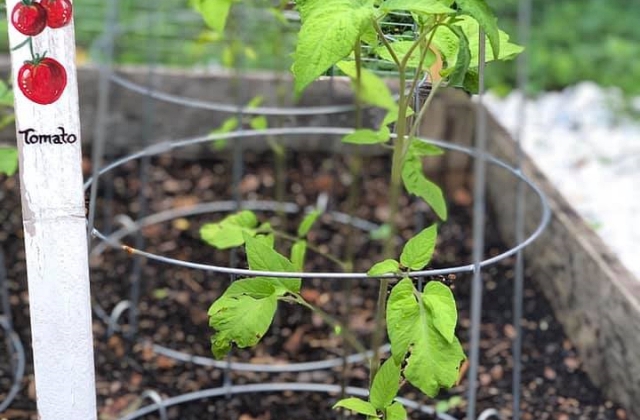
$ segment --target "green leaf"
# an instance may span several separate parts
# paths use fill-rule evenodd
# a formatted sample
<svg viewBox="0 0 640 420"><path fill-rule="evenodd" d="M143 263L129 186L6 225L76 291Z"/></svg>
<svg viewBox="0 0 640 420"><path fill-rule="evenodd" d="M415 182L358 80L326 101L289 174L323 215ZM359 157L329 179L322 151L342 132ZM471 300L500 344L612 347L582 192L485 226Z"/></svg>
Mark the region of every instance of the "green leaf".
<svg viewBox="0 0 640 420"><path fill-rule="evenodd" d="M255 235L255 229L258 223L257 218L253 212L245 210L235 214L228 216L218 223L211 223L203 225L200 230L200 235L202 239L210 245L220 249L226 249L242 245L245 241L245 234Z"/></svg>
<svg viewBox="0 0 640 420"><path fill-rule="evenodd" d="M233 131L237 128L240 123L237 117L230 117L223 121L219 128L210 131L209 135L222 134L229 133ZM222 138L222 139L215 140L211 143L214 150L223 150L227 145L229 139Z"/></svg>
<svg viewBox="0 0 640 420"><path fill-rule="evenodd" d="M443 413L448 411L454 408L459 407L465 402L460 396L453 396L446 400L441 400L436 403L435 410L439 413Z"/></svg>
<svg viewBox="0 0 640 420"><path fill-rule="evenodd" d="M414 296L415 290L414 286L409 278L405 278L394 286L390 294L387 306L386 317L388 333L390 339L392 355L398 364L402 363L408 351L413 339L415 319L419 316L419 309Z"/></svg>
<svg viewBox="0 0 640 420"><path fill-rule="evenodd" d="M14 106L14 97L13 92L9 86L8 86L4 80L0 80L0 107L4 107L11 108Z"/></svg>
<svg viewBox="0 0 640 420"><path fill-rule="evenodd" d="M228 139L217 139L219 140L214 140L212 143L212 149L215 151L221 151L225 149L227 147L228 143Z"/></svg>
<svg viewBox="0 0 640 420"><path fill-rule="evenodd" d="M368 25L365 29L363 33L361 35L361 41L370 46L377 46L379 42L378 35L377 31L373 25Z"/></svg>
<svg viewBox="0 0 640 420"><path fill-rule="evenodd" d="M360 78L360 87L358 90L354 85L354 91L359 92L359 96L360 100L367 104L389 110L393 111L397 111L397 104L390 89L383 79L371 71L366 69L361 69ZM355 83L357 76L357 71L355 61L339 61L336 66Z"/></svg>
<svg viewBox="0 0 640 420"><path fill-rule="evenodd" d="M0 174L4 173L9 176L14 175L18 168L18 152L16 148L10 147L2 147L0 150Z"/></svg>
<svg viewBox="0 0 640 420"><path fill-rule="evenodd" d="M480 26L484 31L491 45L494 59L498 59L500 51L500 41L499 30L497 24L497 19L490 8L484 0L456 0L459 9L462 13L470 16L477 21Z"/></svg>
<svg viewBox="0 0 640 420"><path fill-rule="evenodd" d="M401 363L408 351L410 352L404 372L405 378L429 397L435 397L441 388L451 388L458 379L460 363L466 358L457 337L451 343L445 339L435 326L428 309L423 303L418 293L409 279L404 279L393 288L389 299L387 311L387 326L392 348L392 354L397 363Z"/></svg>
<svg viewBox="0 0 640 420"><path fill-rule="evenodd" d="M429 310L429 315L432 317L434 326L448 343L452 343L455 338L455 329L457 322L457 309L454 296L450 288L443 284L437 281L430 281L427 285L422 295L422 299L424 303Z"/></svg>
<svg viewBox="0 0 640 420"><path fill-rule="evenodd" d="M413 156L417 157L438 156L444 154L444 150L441 148L418 138L411 138L411 141L408 153Z"/></svg>
<svg viewBox="0 0 640 420"><path fill-rule="evenodd" d="M259 107L264 101L264 97L261 95L256 95L247 103L246 107L251 109Z"/></svg>
<svg viewBox="0 0 640 420"><path fill-rule="evenodd" d="M400 257L400 262L402 266L413 270L419 270L425 267L430 261L434 251L437 237L437 225L433 223L430 227L426 228L407 242L404 247Z"/></svg>
<svg viewBox="0 0 640 420"><path fill-rule="evenodd" d="M399 116L398 113L398 108L390 110L386 115L381 125L384 126L391 124L397 121ZM409 106L406 111L406 117L410 117L415 114L415 111Z"/></svg>
<svg viewBox="0 0 640 420"><path fill-rule="evenodd" d="M15 119L15 115L14 114L10 114L8 115L4 115L0 116L0 129L2 129L14 123Z"/></svg>
<svg viewBox="0 0 640 420"><path fill-rule="evenodd" d="M358 39L367 29L374 14L373 0L307 0L300 7L302 23L298 38L298 42L294 56L293 72L295 77L295 91L298 95L312 82L335 64L349 55L355 46Z"/></svg>
<svg viewBox="0 0 640 420"><path fill-rule="evenodd" d="M294 267L298 271L303 271L307 247L307 240L299 240L294 243L291 249L291 261Z"/></svg>
<svg viewBox="0 0 640 420"><path fill-rule="evenodd" d="M463 89L472 94L477 94L479 91L479 73L475 70L471 70L465 75L465 79L463 83Z"/></svg>
<svg viewBox="0 0 640 420"><path fill-rule="evenodd" d="M402 177L404 185L408 192L420 197L431 207L441 220L447 220L447 208L443 193L439 186L427 179L424 174L422 166L422 160L416 156L409 155L405 160L402 170Z"/></svg>
<svg viewBox="0 0 640 420"><path fill-rule="evenodd" d="M478 22L468 16L464 16L455 24L461 27L469 42L469 47L471 54L471 68L477 68L479 61L478 57L479 35L479 27ZM510 38L508 34L500 30L499 33L499 41L500 45L498 55L496 59L491 44L487 44L486 55L486 61L489 62L495 59L500 60L511 60L525 49L521 46L510 42Z"/></svg>
<svg viewBox="0 0 640 420"><path fill-rule="evenodd" d="M408 54L414 43L413 41L398 41L390 43L390 44L397 57L398 57L401 62ZM414 69L419 67L420 65L419 61L421 54L420 48L415 48L407 61L407 68ZM436 58L435 54L430 48L426 53L422 68L428 68L435 62ZM380 46L375 51L382 59L393 62L393 58L391 54L385 46Z"/></svg>
<svg viewBox="0 0 640 420"><path fill-rule="evenodd" d="M212 29L221 33L224 30L229 13L233 0L196 0L194 3L195 8L202 16L206 24Z"/></svg>
<svg viewBox="0 0 640 420"><path fill-rule="evenodd" d="M468 46L471 56L469 65L470 69L477 69L478 65L479 26L478 22L471 17L467 16L461 16L451 27L447 26L441 26L436 29L432 43L443 56L445 58L448 72L454 71L459 55L460 38L454 33L455 28L460 28L468 41ZM499 29L498 33L500 45L497 60L508 60L513 58L524 50L524 48L516 44L509 42L509 35ZM495 60L492 46L489 42L487 46L486 63Z"/></svg>
<svg viewBox="0 0 640 420"><path fill-rule="evenodd" d="M239 125L239 119L236 117L231 117L224 120L221 126L211 131L210 135L222 134L229 133L237 129ZM213 149L218 151L224 149L227 145L229 139L223 138L212 141Z"/></svg>
<svg viewBox="0 0 640 420"><path fill-rule="evenodd" d="M369 129L359 129L350 134L346 135L341 139L343 143L364 145L369 144L375 144L386 143L390 138L390 130L386 127L382 127L380 131L376 131Z"/></svg>
<svg viewBox="0 0 640 420"><path fill-rule="evenodd" d="M403 405L399 402L395 402L386 409L386 420L407 420L407 414L406 410Z"/></svg>
<svg viewBox="0 0 640 420"><path fill-rule="evenodd" d="M449 409L448 401L444 400L440 400L439 402L438 400L434 408L437 413L444 413L448 411Z"/></svg>
<svg viewBox="0 0 640 420"><path fill-rule="evenodd" d="M381 7L385 12L394 11L407 11L416 13L437 14L444 14L455 13L455 11L449 7L447 7L447 3L451 5L451 2L436 0L422 0L418 1L414 0L387 0L382 3Z"/></svg>
<svg viewBox="0 0 640 420"><path fill-rule="evenodd" d="M297 235L301 238L306 236L322 213L318 210L314 210L306 215L300 224L298 228Z"/></svg>
<svg viewBox="0 0 640 420"><path fill-rule="evenodd" d="M252 118L251 118L249 122L249 126L254 130L263 130L267 128L268 128L268 121L266 117L264 116L257 116Z"/></svg>
<svg viewBox="0 0 640 420"><path fill-rule="evenodd" d="M228 133L233 131L238 127L239 123L239 121L237 117L230 117L226 119L225 119L221 125L217 128L211 131L211 134L219 134Z"/></svg>
<svg viewBox="0 0 640 420"><path fill-rule="evenodd" d="M231 283L231 284L224 293L223 296L229 298L236 298L245 295L258 299L265 298L276 294L276 290L275 283L268 278L260 277L253 278L240 279Z"/></svg>
<svg viewBox="0 0 640 420"><path fill-rule="evenodd" d="M249 235L245 235L245 248L250 269L255 270L262 271L295 272L295 267L287 258L280 254L273 248L254 238ZM301 287L301 278L295 278L291 279L287 278L274 278L273 280L282 286L287 292L298 293Z"/></svg>
<svg viewBox="0 0 640 420"><path fill-rule="evenodd" d="M420 317L416 324L416 337L413 342L411 353L404 372L406 379L429 397L435 397L442 388L451 388L457 381L459 374L459 368L465 357L462 347L456 337L450 344L443 338L426 315L427 311L422 308Z"/></svg>
<svg viewBox="0 0 640 420"><path fill-rule="evenodd" d="M397 273L399 270L399 265L398 261L392 259L388 259L381 262L375 263L367 273L367 275L371 276L375 276L387 274Z"/></svg>
<svg viewBox="0 0 640 420"><path fill-rule="evenodd" d="M454 67L450 68L451 74L448 75L449 86L459 87L463 86L465 77L469 69L471 62L471 53L469 47L469 42L466 36L460 27L456 25L452 25L451 28L458 38L459 43L457 56Z"/></svg>
<svg viewBox="0 0 640 420"><path fill-rule="evenodd" d="M275 235L272 233L268 233L266 234L262 234L254 236L256 240L260 241L265 245L270 248L274 248L275 240Z"/></svg>
<svg viewBox="0 0 640 420"><path fill-rule="evenodd" d="M381 410L391 405L399 390L401 367L393 358L389 358L382 365L378 371L373 381L369 398L371 403L376 409Z"/></svg>
<svg viewBox="0 0 640 420"><path fill-rule="evenodd" d="M391 234L391 226L386 223L381 225L376 229L370 232L370 238L374 240L385 240L389 238Z"/></svg>
<svg viewBox="0 0 640 420"><path fill-rule="evenodd" d="M275 294L264 298L258 299L245 295L233 297L223 296L213 303L209 310L209 324L216 332L211 338L211 347L215 358L221 359L229 352L233 344L241 348L250 347L256 345L269 328L277 307L277 298Z"/></svg>
<svg viewBox="0 0 640 420"><path fill-rule="evenodd" d="M334 409L340 407L348 409L357 413L373 417L377 417L377 413L375 408L371 403L355 397L349 397L351 398L346 398L339 401L333 406Z"/></svg>

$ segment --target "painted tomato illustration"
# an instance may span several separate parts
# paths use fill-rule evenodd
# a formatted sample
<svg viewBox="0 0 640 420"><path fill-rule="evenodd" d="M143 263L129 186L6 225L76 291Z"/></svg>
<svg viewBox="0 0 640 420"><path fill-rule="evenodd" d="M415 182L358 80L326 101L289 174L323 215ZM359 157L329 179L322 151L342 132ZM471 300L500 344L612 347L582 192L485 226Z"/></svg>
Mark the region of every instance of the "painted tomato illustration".
<svg viewBox="0 0 640 420"><path fill-rule="evenodd" d="M13 26L21 33L28 36L33 36L37 35L43 31L47 24L47 11L41 4L31 0L22 0L14 6L11 15L11 21Z"/></svg>
<svg viewBox="0 0 640 420"><path fill-rule="evenodd" d="M59 62L52 58L44 57L39 57L34 60L25 62L18 72L17 84L22 93L29 99L34 102L43 105L47 105L52 103L59 99L65 89L67 81L67 77L65 69Z"/></svg>
<svg viewBox="0 0 640 420"><path fill-rule="evenodd" d="M46 9L47 15L46 25L52 28L60 28L69 24L72 18L72 3L68 0L41 0L41 5Z"/></svg>

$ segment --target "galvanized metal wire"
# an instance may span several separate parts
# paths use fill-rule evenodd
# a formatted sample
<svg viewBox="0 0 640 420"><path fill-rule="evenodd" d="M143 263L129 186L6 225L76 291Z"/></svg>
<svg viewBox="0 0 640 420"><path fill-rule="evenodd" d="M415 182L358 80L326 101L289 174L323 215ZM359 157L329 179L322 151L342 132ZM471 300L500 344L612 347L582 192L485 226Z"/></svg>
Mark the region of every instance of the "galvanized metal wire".
<svg viewBox="0 0 640 420"><path fill-rule="evenodd" d="M163 143L161 147L155 145L122 158L102 169L99 174L107 173L123 164L143 157L147 157L184 147L223 138L236 139L260 136L281 136L307 134L322 134L345 135L351 133L353 129L333 127L310 127L306 128L291 128L256 130L243 130L232 133L216 134L177 141ZM450 150L464 153L475 158L481 157L488 162L511 173L517 178L522 179L535 194L539 197L542 210L538 226L523 242L510 249L490 258L480 261L479 267L484 267L495 263L513 255L536 239L543 231L550 218L550 210L546 204L546 200L542 191L522 174L509 165L494 157L475 149L443 141L420 139L431 144ZM253 276L310 278L327 279L356 279L373 278L364 272L356 273L324 272L307 273L303 272L268 272L256 270L238 269L207 264L193 263L159 255L139 249L127 246L127 251L135 255L139 255L155 261L179 265L184 267L239 276ZM419 277L473 272L478 264L472 263L449 268L421 270L408 273L409 275ZM94 228L94 235L114 247L122 249L122 243L109 243L109 238ZM85 185L85 189L89 188L93 180L89 179Z"/></svg>
<svg viewBox="0 0 640 420"><path fill-rule="evenodd" d="M5 395L4 400L0 402L0 413L6 410L12 403L19 393L22 387L22 381L25 373L26 359L25 351L20 338L14 328L9 295L8 281L5 262L4 252L0 249L0 300L2 312L0 314L0 327L3 331L7 358L7 364L12 372L11 385Z"/></svg>
<svg viewBox="0 0 640 420"><path fill-rule="evenodd" d="M512 350L513 362L513 374L512 385L513 403L512 408L513 420L519 420L521 412L520 406L522 383L521 373L522 369L522 326L524 290L524 256L523 251L519 250L516 255L513 304L514 309L513 316L513 324L515 331ZM524 155L522 144L523 131L526 124L526 92L528 85L529 66L528 61L528 51L526 50L518 57L517 66L517 87L521 93L521 102L519 106L519 124L515 135L516 149L516 157L515 168L521 172ZM532 0L520 0L518 14L518 40L521 45L529 45L532 14ZM515 242L520 241L525 235L525 220L526 198L523 182L517 182L516 199Z"/></svg>
<svg viewBox="0 0 640 420"><path fill-rule="evenodd" d="M161 403L156 403L142 408L121 418L120 420L134 420L166 408L184 404L194 401L218 397L230 394L234 395L250 393L276 393L288 391L297 392L307 392L336 394L340 392L340 385L295 382L293 383L267 383L239 385L209 389L185 394L163 400ZM410 409L418 410L426 414L433 416L440 420L456 420L455 418L445 413L438 413L431 407L422 405L412 400L400 397L395 399ZM364 397L368 396L368 389L353 387L346 387L347 394L351 396Z"/></svg>
<svg viewBox="0 0 640 420"><path fill-rule="evenodd" d="M478 95L479 99L476 116L477 121L475 126L476 146L479 155L474 162L473 236L473 272L471 298L471 310L470 345L467 398L468 402L467 409L467 418L472 419L476 418L477 387L478 382L481 323L483 287L482 270L482 261L484 253L486 202L486 166L485 151L487 147L487 111L482 105L482 98L485 91L485 63L486 45L485 32L481 29L479 33L479 51L478 55L479 63L479 91Z"/></svg>
<svg viewBox="0 0 640 420"><path fill-rule="evenodd" d="M228 113L233 115L296 116L345 113L356 109L353 105L306 107L280 107L272 106L250 107L230 101L225 103L189 98L160 91L152 87L153 69L146 84L138 84L110 70L113 58L107 48L106 61L101 73L99 112L94 157L94 173L84 186L91 189L90 215L88 227L91 235L98 239L92 252L99 255L108 248L125 249L132 254L155 262L228 275L231 281L240 276L297 277L305 279L344 280L371 279L366 273L333 272L295 273L274 272L239 269L233 257L226 267L180 260L146 251L140 231L143 227L175 219L210 212L230 212L240 208L268 211L278 206L288 212L303 211L293 203L242 201L238 195L233 200L205 203L185 209L176 209L145 215L144 210L138 220L123 218L125 226L112 232L102 232L94 227L97 187L99 179L127 163L135 160L148 161L152 156L224 138L232 141L234 149L234 178L237 183L243 168L241 150L245 139L267 136L280 137L314 134L340 136L350 133L350 129L331 127L272 128L264 130L245 130L241 128L232 133L215 134L171 141L151 141L152 129L146 131L148 146L102 167L101 162L105 138L103 131L110 104L104 95L112 84L140 94L147 105L149 122L155 117L152 102L158 100L186 107ZM438 140L420 139L453 152L463 153L473 158L475 163L474 220L473 255L470 263L452 267L416 271L408 274L419 278L468 272L473 274L472 287L471 340L467 419L476 419L476 391L479 360L479 347L482 292L482 269L516 254L516 290L514 296L514 325L518 329L514 347L514 418L518 418L521 341L519 322L522 312L522 250L539 236L549 221L550 211L543 193L521 172L520 163L522 152L518 148L518 162L513 166L486 153L487 137L486 112L481 105L484 88L484 34L480 33L480 91L476 133L477 147L466 147ZM339 385L274 383L243 385L232 385L230 371L276 372L296 372L340 367L347 363L362 363L369 355L357 354L331 359L281 365L242 363L231 360L219 361L178 351L154 342L153 351L182 362L225 369L225 386L164 399L152 391L144 394L141 398L154 400L152 404L120 419L133 420L154 412L166 419L166 408L201 399L252 392L306 391L335 393L341 390ZM516 245L498 255L483 259L484 238L486 170L488 164L510 173L518 182L516 210ZM96 304L96 314L108 324L108 335L120 330L121 315L127 310L135 312L140 295L140 266L134 269L130 299L122 301L111 314ZM541 212L537 227L527 235L524 229L524 207L522 196L527 189L538 198ZM106 46L113 45L114 39L136 28L118 23L112 14L107 24L111 29L102 40ZM394 39L412 36L412 23L385 22L387 35ZM336 222L350 224L364 231L376 229L377 224L333 211ZM392 74L381 60L364 57L368 67L383 74ZM411 408L433 415L434 409L412 401L397 399ZM131 339L136 339L136 313L129 312ZM479 419L500 418L498 410L490 409L480 414ZM122 241L131 234L139 235L134 247L123 245ZM350 394L366 397L367 390L349 387L345 390ZM453 420L450 415L437 413L438 419ZM295 22L296 15L288 12L287 17ZM380 350L389 351L388 344ZM146 184L143 168L141 176ZM150 64L156 61L149 57Z"/></svg>

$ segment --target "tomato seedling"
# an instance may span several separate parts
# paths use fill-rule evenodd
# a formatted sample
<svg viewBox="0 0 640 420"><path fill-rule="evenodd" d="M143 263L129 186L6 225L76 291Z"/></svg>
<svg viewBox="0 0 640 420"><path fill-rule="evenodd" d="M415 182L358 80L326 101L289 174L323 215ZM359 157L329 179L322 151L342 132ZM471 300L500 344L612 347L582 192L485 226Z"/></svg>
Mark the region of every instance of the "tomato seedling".
<svg viewBox="0 0 640 420"><path fill-rule="evenodd" d="M384 109L386 116L378 127L363 128L356 117L355 130L343 138L343 142L362 146L383 145L392 150L386 222L387 229L382 258L367 272L370 277L381 277L375 316L375 328L371 345L369 399L345 398L335 405L372 418L387 420L405 420L407 411L395 399L402 385L407 382L433 398L444 388L451 388L459 381L462 365L466 358L456 334L457 310L453 292L439 281L428 282L424 288L417 287L411 279L411 274L429 265L435 250L439 223L446 221L448 213L444 194L440 187L427 178L423 168L424 158L444 153L437 147L417 137L426 110L441 86L458 87L473 93L478 88L479 48L481 37L487 48L487 61L513 59L523 48L509 42L509 36L498 29L497 20L485 0L299 0L295 2L301 22L292 69L295 93L300 96L306 87L333 68L351 78L358 116L366 106ZM271 324L278 302L298 303L323 316L358 352L365 348L348 329L303 299L300 289L300 278L284 279L258 277L235 281L209 309L210 325L216 331L211 341L214 357L222 358L235 346L243 348L255 345L264 335ZM299 272L303 270L306 251L314 251L308 238L306 224L295 237L275 230L267 223L260 224L255 214L244 211L203 227L200 235L206 243L222 249L244 245L250 269L270 272ZM434 224L416 234L399 248L398 220L401 195L405 192L424 201L433 211ZM195 0L195 5L213 31L222 32L231 7L239 3L226 0ZM387 83L363 64L372 57L394 67L398 75L399 94L395 98ZM410 16L415 31L411 41L384 32L382 25L399 16ZM379 350L386 331L391 345L391 355L384 364ZM433 85L426 99L413 110L423 80ZM276 239L292 242L288 257L275 250ZM392 288L391 275L400 279ZM352 267L353 261L345 261L343 267Z"/></svg>

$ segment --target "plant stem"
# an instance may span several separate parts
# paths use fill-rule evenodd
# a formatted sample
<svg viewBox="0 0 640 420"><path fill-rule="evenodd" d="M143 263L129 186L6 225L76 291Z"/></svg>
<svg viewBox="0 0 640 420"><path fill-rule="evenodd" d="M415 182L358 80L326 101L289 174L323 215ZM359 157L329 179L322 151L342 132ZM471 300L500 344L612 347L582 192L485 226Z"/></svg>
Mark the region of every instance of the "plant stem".
<svg viewBox="0 0 640 420"><path fill-rule="evenodd" d="M280 145L276 139L269 135L267 142L274 156L275 170L275 197L277 204L276 213L280 220L285 219L284 204L286 185L286 150ZM279 117L275 127L282 127L281 120ZM283 101L278 100L278 105L283 107Z"/></svg>
<svg viewBox="0 0 640 420"><path fill-rule="evenodd" d="M274 156L276 185L275 190L275 195L278 205L276 213L280 219L285 219L284 204L286 189L286 175L287 165L286 160L287 154L286 150L276 138L268 137L268 143L273 152ZM276 83L276 101L278 106L284 107L286 100L286 92L282 75L284 71L279 71ZM273 53L275 57L283 57L283 44L279 42L273 43ZM283 116L278 116L275 121L275 126L279 128L283 127ZM281 23L278 27L280 35L283 39L285 35L285 28ZM278 8L282 11L288 2L281 0Z"/></svg>
<svg viewBox="0 0 640 420"><path fill-rule="evenodd" d="M386 38L384 33L381 28L377 20L373 19L374 28L380 37L383 44L387 50L390 54L394 62L400 69L401 63L398 57L393 48Z"/></svg>
<svg viewBox="0 0 640 420"><path fill-rule="evenodd" d="M359 37L354 45L354 51L356 68L355 89L355 130L362 128L363 104L361 98L362 68L361 42ZM360 155L356 153L354 157L350 155L348 166L352 181L348 191L347 204L347 213L350 215L355 212L357 202L360 191L358 187L359 174L362 168L362 159ZM355 250L354 239L354 228L350 225L350 233L347 238L345 254L349 271L353 271L353 263Z"/></svg>
<svg viewBox="0 0 640 420"><path fill-rule="evenodd" d="M363 164L363 159L356 148L353 154L349 154L348 159L348 166L351 177L351 184L349 185L346 208L347 213L351 218L355 214L360 194L360 190L361 172ZM363 122L363 102L361 98L362 86L362 60L361 41L358 37L354 46L354 52L356 68L355 89L355 123L354 125L356 130L362 128ZM347 227L348 231L345 248L346 272L352 272L354 268L356 228L350 223ZM352 307L353 281L345 281L342 288L344 295L341 318L343 323L348 327ZM341 389L341 398L347 398L346 390L348 385L348 377L349 365L347 361L347 356L351 351L351 347L345 338L342 348L343 354ZM341 412L339 418L341 420L344 418L344 412Z"/></svg>
<svg viewBox="0 0 640 420"><path fill-rule="evenodd" d="M325 252L321 250L317 247L307 242L307 249L316 253L320 255L339 266L342 270L349 265L347 263L330 254ZM286 240L294 243L301 239L281 231L275 230L271 230L263 233L272 233L276 236Z"/></svg>
<svg viewBox="0 0 640 420"><path fill-rule="evenodd" d="M409 133L409 137L415 136L420 125L420 123L426 113L426 111L430 105L434 98L437 91L441 85L442 80L438 80L433 84L430 92L423 105L422 105L418 114Z"/></svg>
<svg viewBox="0 0 640 420"><path fill-rule="evenodd" d="M424 32L425 36L419 37L416 43L422 43L426 37L426 34L430 33L431 34L425 45L421 50L421 54L416 71L414 78L410 87L409 92L415 92L423 69L424 61L432 43L436 30L441 24L438 18L433 26Z"/></svg>
<svg viewBox="0 0 640 420"><path fill-rule="evenodd" d="M399 201L402 185L402 166L404 157L406 126L406 117L408 105L408 99L404 87L406 82L405 67L400 65L399 72L400 85L398 119L396 126L396 136L392 158L391 178L389 192L389 212L387 218L387 222L390 227L390 235L383 249L383 258L395 258L395 238L397 231L397 224L396 219L399 207ZM370 386L380 366L380 357L379 348L381 347L385 328L386 296L390 280L385 278L380 280L375 321L375 329L372 341L374 356L371 360L370 377Z"/></svg>
<svg viewBox="0 0 640 420"><path fill-rule="evenodd" d="M367 350L363 344L358 341L357 337L355 337L348 328L335 318L321 309L306 301L303 297L298 294L292 294L282 298L281 300L292 303L297 303L309 309L318 315L328 324L335 328L340 329L340 335L343 335L346 341L355 349L364 356L366 361L368 361Z"/></svg>

